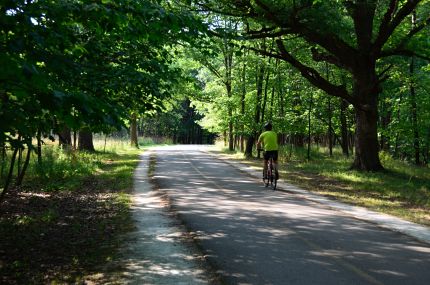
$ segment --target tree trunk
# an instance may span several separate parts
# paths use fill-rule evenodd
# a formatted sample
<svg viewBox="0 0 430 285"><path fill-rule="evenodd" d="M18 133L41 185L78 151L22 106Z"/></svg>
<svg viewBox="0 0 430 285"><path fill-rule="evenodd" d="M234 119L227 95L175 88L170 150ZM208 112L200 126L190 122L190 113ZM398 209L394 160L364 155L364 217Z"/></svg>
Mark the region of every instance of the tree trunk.
<svg viewBox="0 0 430 285"><path fill-rule="evenodd" d="M93 136L91 131L86 126L79 131L78 145L78 149L81 150L93 152L95 151L93 143Z"/></svg>
<svg viewBox="0 0 430 285"><path fill-rule="evenodd" d="M256 82L257 92L257 96L255 114L254 121L257 127L260 123L261 113L261 103L263 91L263 82L265 70L264 64L260 64L260 66L257 66L257 75Z"/></svg>
<svg viewBox="0 0 430 285"><path fill-rule="evenodd" d="M260 120L262 116L260 116L260 114L265 112L261 110L261 104L263 89L263 82L265 70L264 64L261 64L261 67L257 67L258 71L256 85L257 83L257 98L256 102L255 119L255 126L258 126L262 123ZM256 138L256 134L253 134L252 138L252 144L251 146L249 146L251 139L249 139L247 143L245 155L248 155L249 147L251 147L251 151L250 155L252 156L252 146L255 143ZM258 151L257 157L260 158L260 151ZM257 127L259 132L260 129L261 131L261 127Z"/></svg>
<svg viewBox="0 0 430 285"><path fill-rule="evenodd" d="M365 111L358 108L355 109L356 117L355 151L355 159L351 168L353 169L369 171L378 171L383 169L383 168L380 162L379 155L377 131L377 109L376 98L373 104L367 106L371 109Z"/></svg>
<svg viewBox="0 0 430 285"><path fill-rule="evenodd" d="M73 132L73 149L76 150L77 148L77 132L75 129Z"/></svg>
<svg viewBox="0 0 430 285"><path fill-rule="evenodd" d="M37 153L37 157L38 165L40 166L42 163L42 146L41 131L39 130L37 134L37 147L36 151Z"/></svg>
<svg viewBox="0 0 430 285"><path fill-rule="evenodd" d="M276 86L275 82L272 86L271 95L270 109L269 116L269 120L272 121L273 121L273 112L274 106L273 108L275 101L275 84ZM279 63L279 59L276 59L275 64L275 70L276 72L278 78L279 76L279 72L278 67Z"/></svg>
<svg viewBox="0 0 430 285"><path fill-rule="evenodd" d="M328 127L328 136L329 150L329 154L331 158L333 155L333 137L332 116L332 112L331 99L329 96L328 101L328 114L329 118Z"/></svg>
<svg viewBox="0 0 430 285"><path fill-rule="evenodd" d="M241 122L240 120L241 126L240 145L240 151L244 153L244 133L245 129L244 122L245 113L246 95L246 61L244 61L243 64L241 79L242 83L241 90L241 108L240 112L241 116Z"/></svg>
<svg viewBox="0 0 430 285"><path fill-rule="evenodd" d="M349 103L342 99L340 99L340 113L341 133L341 145L343 154L349 157L349 151L348 134L348 130L346 114L348 105L348 104Z"/></svg>
<svg viewBox="0 0 430 285"><path fill-rule="evenodd" d="M9 170L8 175L6 179L5 184L3 188L3 190L0 195L0 204L4 199L5 195L7 192L9 188L10 183L12 179L14 166L16 158L18 152L18 148L15 148L12 155Z"/></svg>
<svg viewBox="0 0 430 285"><path fill-rule="evenodd" d="M17 170L17 176L19 176L21 172L21 164L22 158L23 148L24 147L20 146L18 152ZM22 139L21 135L20 137L19 135L18 139L20 143L21 146Z"/></svg>
<svg viewBox="0 0 430 285"><path fill-rule="evenodd" d="M254 143L255 143L256 136L255 134L251 134L253 135L249 136L246 142L245 155L246 158L251 158L252 156L252 152Z"/></svg>
<svg viewBox="0 0 430 285"><path fill-rule="evenodd" d="M332 111L331 97L329 97L328 100L328 114L329 118L328 125L328 136L329 150L329 154L331 158L333 155L333 144L332 119L333 116ZM325 66L326 70L326 77L328 81L329 79L329 75L330 75L329 71L329 67L327 63L326 64Z"/></svg>
<svg viewBox="0 0 430 285"><path fill-rule="evenodd" d="M313 100L313 95L311 92L310 102L309 102L308 119L308 140L307 155L307 159L310 160L310 156L311 140L311 115Z"/></svg>
<svg viewBox="0 0 430 285"><path fill-rule="evenodd" d="M224 59L224 63L225 71L223 80L226 88L227 95L228 101L227 105L228 115L228 147L230 151L234 151L234 145L233 122L233 109L231 97L232 97L232 80L233 58L233 47L231 43L231 39L224 37L223 40L222 50ZM235 25L229 20L226 24L227 28L232 29Z"/></svg>
<svg viewBox="0 0 430 285"><path fill-rule="evenodd" d="M228 113L228 117L229 123L228 122L229 133L229 151L233 151L234 149L234 143L233 124L233 118L231 102L229 100ZM230 99L232 95L231 88L231 84L228 84L227 87L228 98Z"/></svg>
<svg viewBox="0 0 430 285"><path fill-rule="evenodd" d="M262 104L261 117L261 122L264 123L267 119L265 118L268 93L269 81L270 75L270 71L271 70L267 69L266 78L265 76L264 85L264 95ZM268 65L270 66L271 57L269 60Z"/></svg>
<svg viewBox="0 0 430 285"><path fill-rule="evenodd" d="M65 126L59 131L58 136L59 134L59 145L64 148L70 148L72 145L71 129L69 127Z"/></svg>
<svg viewBox="0 0 430 285"><path fill-rule="evenodd" d="M139 147L138 144L137 124L137 115L134 113L131 115L130 128L131 146L133 146L137 148Z"/></svg>
<svg viewBox="0 0 430 285"><path fill-rule="evenodd" d="M28 167L31 155L31 149L32 147L31 142L31 138L29 142L27 142L27 152L25 161L23 167L21 171L17 177L16 184L16 186L20 186L21 185L27 169Z"/></svg>
<svg viewBox="0 0 430 285"><path fill-rule="evenodd" d="M364 57L357 60L358 64L353 75L353 97L357 100L354 106L356 123L355 140L355 160L350 168L363 171L378 171L383 170L379 157L378 124L378 96L381 91L379 78L377 77L375 65L377 60L371 57Z"/></svg>
<svg viewBox="0 0 430 285"><path fill-rule="evenodd" d="M6 145L3 143L1 146L1 165L0 178L3 179L4 175L4 170L6 162Z"/></svg>

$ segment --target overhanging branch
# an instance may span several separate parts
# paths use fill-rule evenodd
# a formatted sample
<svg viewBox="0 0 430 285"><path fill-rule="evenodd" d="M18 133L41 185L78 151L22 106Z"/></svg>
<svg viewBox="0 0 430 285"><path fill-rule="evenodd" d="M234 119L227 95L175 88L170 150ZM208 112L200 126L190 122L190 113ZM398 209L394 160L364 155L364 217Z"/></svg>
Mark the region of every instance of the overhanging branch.
<svg viewBox="0 0 430 285"><path fill-rule="evenodd" d="M415 35L424 29L424 28L429 26L430 24L430 17L429 17L411 30L400 42L397 46L398 49L404 48L410 39Z"/></svg>
<svg viewBox="0 0 430 285"><path fill-rule="evenodd" d="M379 58L394 56L395 56L416 57L430 62L430 56L427 55L423 55L411 50L403 49L393 49L391 50L386 50L381 52Z"/></svg>
<svg viewBox="0 0 430 285"><path fill-rule="evenodd" d="M348 69L348 67L347 67L341 63L339 59L333 55L325 53L320 52L317 48L313 47L312 49L311 47L312 58L317 62L325 62L333 64L343 69Z"/></svg>
<svg viewBox="0 0 430 285"><path fill-rule="evenodd" d="M387 41L394 31L407 16L414 10L417 5L421 0L408 0L398 11L393 17L392 15L397 7L397 1L392 0L388 9L381 24L379 32L377 37L373 46L373 50L374 54L379 54L379 52Z"/></svg>
<svg viewBox="0 0 430 285"><path fill-rule="evenodd" d="M315 69L305 65L299 61L288 52L283 44L282 40L279 39L276 41L280 54L274 56L272 53L264 53L267 55L276 57L288 62L298 70L302 75L305 78L312 84L318 88L326 92L327 94L344 99L349 102L355 106L357 106L357 101L351 96L349 94L344 85L339 86L333 84L327 80L322 77Z"/></svg>

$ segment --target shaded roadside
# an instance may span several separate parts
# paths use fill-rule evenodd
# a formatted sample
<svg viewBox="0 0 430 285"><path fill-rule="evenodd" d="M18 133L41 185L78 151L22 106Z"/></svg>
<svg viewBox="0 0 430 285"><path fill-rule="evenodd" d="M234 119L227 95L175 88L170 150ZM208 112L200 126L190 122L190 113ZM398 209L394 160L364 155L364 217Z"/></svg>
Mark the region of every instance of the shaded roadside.
<svg viewBox="0 0 430 285"><path fill-rule="evenodd" d="M122 253L123 257L121 263L123 263L124 270L120 277L120 284L214 284L214 280L208 269L202 256L191 241L187 239L185 230L169 211L166 201L151 182L148 173L151 168L151 151L143 153L140 157L140 162L134 173L134 192L132 196L132 214L136 229L127 236Z"/></svg>

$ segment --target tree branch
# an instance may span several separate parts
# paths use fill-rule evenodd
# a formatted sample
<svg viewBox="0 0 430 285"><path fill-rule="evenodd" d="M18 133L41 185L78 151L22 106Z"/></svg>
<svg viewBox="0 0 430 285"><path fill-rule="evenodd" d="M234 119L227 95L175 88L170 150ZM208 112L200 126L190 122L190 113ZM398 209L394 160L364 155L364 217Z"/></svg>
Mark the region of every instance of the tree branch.
<svg viewBox="0 0 430 285"><path fill-rule="evenodd" d="M288 21L283 20L279 20L275 13L271 11L270 7L259 0L254 1L259 7L265 11L263 17L271 21L280 27L284 34L295 34L302 35L303 37L308 43L317 44L324 48L328 52L337 57L338 61L337 66L341 65L345 68L352 70L355 66L356 63L354 59L357 51L336 35L327 31L322 34L315 30L308 27L300 22L296 17L298 12L306 6L300 7L295 7L295 11L293 11L289 17Z"/></svg>
<svg viewBox="0 0 430 285"><path fill-rule="evenodd" d="M245 39L253 39L272 38L276 38L285 35L292 34L292 32L285 29L282 29L278 31L250 31L246 33L249 35L245 36Z"/></svg>
<svg viewBox="0 0 430 285"><path fill-rule="evenodd" d="M415 51L404 49L394 49L390 50L386 50L381 52L379 58L387 57L392 56L402 56L411 57L413 56L430 62L430 56L426 55L422 55L415 52Z"/></svg>
<svg viewBox="0 0 430 285"><path fill-rule="evenodd" d="M327 94L344 99L356 106L357 102L353 97L349 95L344 85L340 86L335 85L325 79L314 69L303 64L290 54L286 49L281 39L276 41L279 50L281 54L276 56L276 57L288 62L292 65L312 84L320 89L324 90ZM274 56L270 52L265 54L269 56Z"/></svg>
<svg viewBox="0 0 430 285"><path fill-rule="evenodd" d="M376 45L382 47L382 44L380 43L383 39L382 40L382 35L387 33L387 31L393 15L397 9L398 1L399 0L391 0L388 8L383 18L379 27L378 33L378 37L375 42Z"/></svg>
<svg viewBox="0 0 430 285"><path fill-rule="evenodd" d="M408 0L400 9L397 14L393 17L391 16L396 9L397 5L397 1L392 0L388 9L384 17L384 21L381 24L379 32L377 37L373 46L373 53L378 56L383 46L387 41L397 27L415 8L421 0Z"/></svg>
<svg viewBox="0 0 430 285"><path fill-rule="evenodd" d="M230 7L226 7L216 8L211 5L206 4L198 2L196 6L200 6L203 10L203 11L208 12L208 11L212 12L226 16L239 17L247 16L251 17L255 16L255 15L251 6L249 5L241 7L243 9L240 9L238 13L236 13L230 12L235 10ZM235 6L239 8L236 4Z"/></svg>
<svg viewBox="0 0 430 285"><path fill-rule="evenodd" d="M404 48L407 43L411 38L422 30L429 25L430 25L430 17L429 17L411 30L400 42L397 46L398 49L403 48Z"/></svg>
<svg viewBox="0 0 430 285"><path fill-rule="evenodd" d="M393 64L391 64L386 68L382 71L382 72L377 75L379 79L378 80L379 83L381 83L388 79L389 77L388 75L384 75L393 67Z"/></svg>
<svg viewBox="0 0 430 285"><path fill-rule="evenodd" d="M312 58L317 62L325 62L333 64L343 69L347 69L347 67L342 64L339 60L338 58L333 55L325 53L323 53L317 50L317 48L313 47L312 49L311 47Z"/></svg>

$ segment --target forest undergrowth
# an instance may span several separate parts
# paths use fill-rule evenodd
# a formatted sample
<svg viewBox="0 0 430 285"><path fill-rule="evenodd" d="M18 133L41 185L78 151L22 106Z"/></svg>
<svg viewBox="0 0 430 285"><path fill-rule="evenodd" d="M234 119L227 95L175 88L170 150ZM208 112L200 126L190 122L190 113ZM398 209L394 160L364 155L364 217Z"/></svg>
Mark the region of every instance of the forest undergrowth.
<svg viewBox="0 0 430 285"><path fill-rule="evenodd" d="M62 150L56 146L44 146L42 166L35 161L30 164L24 183L18 188L12 188L0 206L0 284L77 284L86 280L96 279L98 283L103 283L116 275L105 276L106 272L115 272L115 267L106 271L106 267L118 266L112 263L118 253L123 234L134 229L129 210L130 198L133 182L133 172L138 162L138 150L128 147L129 142L109 141L105 146L104 141L99 141L95 153Z"/></svg>

